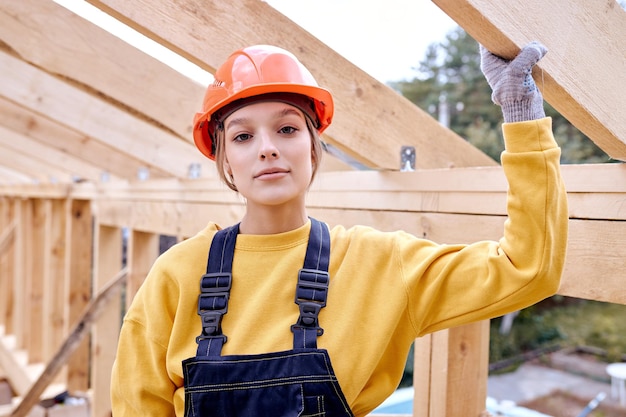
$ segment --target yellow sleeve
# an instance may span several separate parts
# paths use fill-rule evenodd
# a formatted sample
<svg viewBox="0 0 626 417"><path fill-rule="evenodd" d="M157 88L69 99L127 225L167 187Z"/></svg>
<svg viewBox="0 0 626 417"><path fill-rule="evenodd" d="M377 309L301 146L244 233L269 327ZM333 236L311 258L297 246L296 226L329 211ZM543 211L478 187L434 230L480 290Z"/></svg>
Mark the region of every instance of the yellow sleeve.
<svg viewBox="0 0 626 417"><path fill-rule="evenodd" d="M171 332L174 307L173 303L178 299L176 284L162 273L158 260L135 297L122 325L117 354L112 373L111 390L112 411L115 417L132 416L174 416L175 412L173 403L176 386L168 375L167 362L168 339ZM151 316L155 320L148 320Z"/></svg>
<svg viewBox="0 0 626 417"><path fill-rule="evenodd" d="M509 184L507 199L507 219L504 224L503 237L498 241L485 241L467 245L450 246L446 249L438 247L426 274L412 281L411 259L404 253L401 261L405 266L411 300L414 324L418 335L474 321L495 317L526 307L554 294L558 289L565 259L568 224L567 199L559 168L560 151L553 137L550 117L532 121L503 124L506 150L502 155L502 165Z"/></svg>

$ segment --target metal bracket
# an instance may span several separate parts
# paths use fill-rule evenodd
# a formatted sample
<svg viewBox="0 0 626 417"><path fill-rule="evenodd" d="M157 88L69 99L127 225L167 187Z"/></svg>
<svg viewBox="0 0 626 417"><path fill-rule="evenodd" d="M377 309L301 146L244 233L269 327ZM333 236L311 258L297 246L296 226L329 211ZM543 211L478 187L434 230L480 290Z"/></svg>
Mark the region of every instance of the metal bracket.
<svg viewBox="0 0 626 417"><path fill-rule="evenodd" d="M191 163L188 168L188 178L192 179L196 179L200 178L201 172L201 165L198 163Z"/></svg>
<svg viewBox="0 0 626 417"><path fill-rule="evenodd" d="M415 171L415 167L416 153L415 148L411 146L401 146L401 161L400 172L408 172Z"/></svg>

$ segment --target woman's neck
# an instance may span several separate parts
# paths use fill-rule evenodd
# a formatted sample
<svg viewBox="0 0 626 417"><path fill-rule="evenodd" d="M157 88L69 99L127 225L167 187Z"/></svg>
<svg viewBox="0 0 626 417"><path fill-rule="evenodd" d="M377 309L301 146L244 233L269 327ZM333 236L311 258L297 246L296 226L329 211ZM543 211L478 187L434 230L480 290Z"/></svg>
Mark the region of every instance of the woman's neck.
<svg viewBox="0 0 626 417"><path fill-rule="evenodd" d="M305 224L308 220L307 214L305 208L294 210L290 208L273 207L255 208L252 210L249 206L240 224L240 232L243 234L273 234L282 233L297 229Z"/></svg>

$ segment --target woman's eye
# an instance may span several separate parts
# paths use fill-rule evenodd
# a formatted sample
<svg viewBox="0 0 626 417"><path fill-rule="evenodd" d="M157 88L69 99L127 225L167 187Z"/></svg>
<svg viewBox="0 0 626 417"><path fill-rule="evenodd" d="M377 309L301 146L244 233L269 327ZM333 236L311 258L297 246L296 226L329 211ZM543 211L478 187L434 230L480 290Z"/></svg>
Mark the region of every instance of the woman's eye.
<svg viewBox="0 0 626 417"><path fill-rule="evenodd" d="M291 126L285 126L280 129L279 132L285 134L292 134L296 132L297 130L295 127Z"/></svg>
<svg viewBox="0 0 626 417"><path fill-rule="evenodd" d="M238 135L233 138L233 141L240 142L246 141L250 139L252 135L244 133Z"/></svg>

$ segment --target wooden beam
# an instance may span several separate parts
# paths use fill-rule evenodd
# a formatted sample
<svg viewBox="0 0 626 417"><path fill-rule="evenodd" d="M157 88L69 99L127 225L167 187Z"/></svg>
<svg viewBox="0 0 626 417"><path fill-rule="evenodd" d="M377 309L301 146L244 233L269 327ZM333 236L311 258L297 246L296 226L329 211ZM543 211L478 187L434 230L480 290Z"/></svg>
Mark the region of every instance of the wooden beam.
<svg viewBox="0 0 626 417"><path fill-rule="evenodd" d="M92 138L86 134L69 128L34 111L0 97L0 125L24 137L29 137L49 149L53 149L62 154L66 154L92 166L94 170L98 170L102 173L109 173L111 178L136 179L138 170L147 166L143 162L127 154L124 149L115 149L102 142ZM169 175L160 170L152 170L150 178L162 178Z"/></svg>
<svg viewBox="0 0 626 417"><path fill-rule="evenodd" d="M31 265L24 279L26 283L26 298L28 313L28 321L24 324L27 325L29 362L34 363L44 362L44 328L46 320L43 313L44 285L44 275L48 265L44 265L45 255L51 248L46 245L45 226L49 212L47 205L50 201L40 200L28 200L31 204L31 210L28 245L29 254Z"/></svg>
<svg viewBox="0 0 626 417"><path fill-rule="evenodd" d="M78 189L83 190L82 194L84 195L85 188L75 188L77 184L46 183L34 184L30 184L18 183L20 184L0 185L0 195L4 197L31 198L51 198L62 199L71 196L75 197L79 195ZM93 198L97 197L95 192L90 195Z"/></svg>
<svg viewBox="0 0 626 417"><path fill-rule="evenodd" d="M442 126L430 116L389 88L375 80L271 7L268 3L256 0L237 0L228 2L199 0L145 0L129 2L122 0L88 0L93 4L142 33L194 62L213 73L231 52L244 46L262 43L277 45L294 52L313 74L319 83L333 91L336 103L336 117L324 139L365 165L388 170L400 170L400 150L403 145L414 146L419 157L417 167L426 168L495 165L494 161L452 132Z"/></svg>
<svg viewBox="0 0 626 417"><path fill-rule="evenodd" d="M40 171L51 170L46 176L48 181L54 182L58 181L65 182L71 182L75 180L89 180L97 182L101 180L102 173L102 169L99 168L74 157L71 153L59 151L55 148L42 144L28 137L8 129L0 125L0 148L4 148L2 152L10 150L18 154L24 155L33 161L28 165L40 166ZM113 174L109 178L112 182L121 179ZM64 174L59 178L55 178L55 172Z"/></svg>
<svg viewBox="0 0 626 417"><path fill-rule="evenodd" d="M1 2L0 7L0 39L8 45L26 61L39 67L51 74L57 74L99 92L160 123L177 134L182 139L192 143L191 127L193 113L197 111L203 97L205 88L183 75L88 21L50 0L22 0L18 2Z"/></svg>
<svg viewBox="0 0 626 417"><path fill-rule="evenodd" d="M0 164L8 168L28 177L30 182L52 182L56 179L61 182L71 183L72 179L70 173L62 169L60 169L49 164L44 160L34 157L30 154L10 149L0 145Z"/></svg>
<svg viewBox="0 0 626 417"><path fill-rule="evenodd" d="M43 261L45 268L43 273L44 281L43 286L45 298L43 304L44 327L43 331L44 345L44 362L49 361L55 351L62 343L68 329L64 327L64 309L66 305L64 286L64 280L68 266L65 262L66 227L68 206L71 202L66 199L49 199L48 204L48 214L46 218L45 231L46 246L50 249L44 254Z"/></svg>
<svg viewBox="0 0 626 417"><path fill-rule="evenodd" d="M337 173L320 173L308 195L307 203L309 207L354 209L392 211L455 213L505 215L507 183L501 167L483 167L417 171L409 173L356 171ZM626 220L626 207L622 204L626 190L626 164L600 164L595 165L566 165L561 168L568 193L570 218ZM227 188L217 180L187 181L165 180L130 184L110 184L98 188L99 197L111 200L214 203L221 204L239 205L243 202L238 195ZM16 188L18 195L28 192L25 188Z"/></svg>
<svg viewBox="0 0 626 417"><path fill-rule="evenodd" d="M31 240L31 216L32 200L22 199L15 199L13 202L16 227L14 246L14 261L13 276L8 279L13 279L13 295L14 299L13 303L12 322L13 333L16 338L16 349L29 349L29 344L27 326L30 315L29 308L26 295L28 290L27 279L31 272L33 260L31 256L30 246Z"/></svg>
<svg viewBox="0 0 626 417"><path fill-rule="evenodd" d="M5 252L13 243L15 235L15 223L10 223L6 228L2 228L2 231L0 235L0 253L4 254Z"/></svg>
<svg viewBox="0 0 626 417"><path fill-rule="evenodd" d="M413 405L413 415L423 417L469 416L476 417L482 416L486 408L489 342L489 321L486 320L436 332L415 340L413 385L415 391ZM471 386L471 390L466 389Z"/></svg>
<svg viewBox="0 0 626 417"><path fill-rule="evenodd" d="M570 239L562 290L562 294L583 298L616 303L625 303L623 291L617 290L624 287L623 272L623 261L626 257L626 221L570 220ZM349 227L359 224L369 225L379 229L391 231L401 229L420 237L424 237L440 243L469 243L485 239L494 240L500 239L506 216L470 215L334 208L318 208L309 208L309 214L332 225L339 224ZM243 213L243 206L208 203L159 202L155 201L113 201L106 199L98 202L99 221L103 224L119 227L129 227L144 230L154 230L171 235L192 236L204 227L209 219L224 225L233 224ZM599 290L596 286L598 276L602 276L603 290ZM593 246L593 257L578 255L588 253Z"/></svg>
<svg viewBox="0 0 626 417"><path fill-rule="evenodd" d="M308 207L318 207L388 211L429 212L504 215L507 184L502 169L498 167L480 167L433 170L422 170L414 172L376 172L354 171L339 173L320 173L308 194ZM153 180L135 183L100 184L96 187L92 184L61 184L0 186L0 193L7 196L59 198L70 196L77 198L133 201L208 203L236 206L243 204L241 198L217 180ZM570 217L575 219L626 220L626 208L623 204L623 196L626 192L626 164L597 164L593 165L565 165L561 168L569 200ZM150 221L145 219L143 230L151 230ZM174 225L179 219L166 220L166 225Z"/></svg>
<svg viewBox="0 0 626 417"><path fill-rule="evenodd" d="M121 324L122 303L120 297L110 299L107 305L101 311L100 316L93 324L91 355L92 360L91 373L91 382L90 386L93 393L90 405L93 417L106 417L111 416L110 385L112 369L117 350L117 345ZM97 292L106 286L108 277L113 276L116 270L122 270L122 256L123 250L121 229L103 226L96 223L94 241L94 281Z"/></svg>
<svg viewBox="0 0 626 417"><path fill-rule="evenodd" d="M579 0L548 2L540 0L532 0L521 2L514 0L433 0L439 7L458 23L475 39L497 54L508 57L514 56L520 47L533 40L540 40L550 51L541 62L535 74L535 79L549 103L614 159L626 161L626 88L626 45L623 41L626 37L626 14L616 1L595 1Z"/></svg>
<svg viewBox="0 0 626 417"><path fill-rule="evenodd" d="M626 304L626 276L623 269L626 264L626 221L594 221L570 220L568 250L563 279L559 290L559 294L575 297Z"/></svg>
<svg viewBox="0 0 626 417"><path fill-rule="evenodd" d="M144 120L113 103L83 91L5 53L0 52L0 78L12 80L12 83L0 83L0 96L28 108L107 145L143 162L149 169L179 178L187 178L190 164L197 164L202 167L201 176L210 177L214 171L214 164L200 154L194 146L149 121Z"/></svg>
<svg viewBox="0 0 626 417"><path fill-rule="evenodd" d="M7 167L0 165L0 184L7 184L28 183L32 183L32 178L27 175L23 174L22 173Z"/></svg>
<svg viewBox="0 0 626 417"><path fill-rule="evenodd" d="M28 356L25 350L17 348L17 343L15 335L11 334L7 334L4 328L0 325L0 367L5 370L7 378L16 394L23 395L31 385L37 374L33 372L32 367L29 367L28 360Z"/></svg>
<svg viewBox="0 0 626 417"><path fill-rule="evenodd" d="M14 297L13 273L14 265L14 245L17 222L14 216L14 206L13 199L4 197L0 199L0 226L4 231L2 240L3 244L0 253L0 325L4 326L4 330L8 333L13 333Z"/></svg>
<svg viewBox="0 0 626 417"><path fill-rule="evenodd" d="M127 257L128 263L129 277L127 282L126 295L127 309L129 306L134 296L146 277L149 271L159 254L159 234L142 232L137 230L131 230L127 245L128 253Z"/></svg>
<svg viewBox="0 0 626 417"><path fill-rule="evenodd" d="M71 328L79 323L81 315L92 297L92 288L91 281L93 221L91 202L84 200L73 200L68 206L66 227L65 262L67 266L65 280L65 298L67 303L64 321L65 327L64 334L69 334ZM68 363L67 387L71 391L87 392L88 387L89 361L89 351L88 340L83 340L76 349Z"/></svg>

